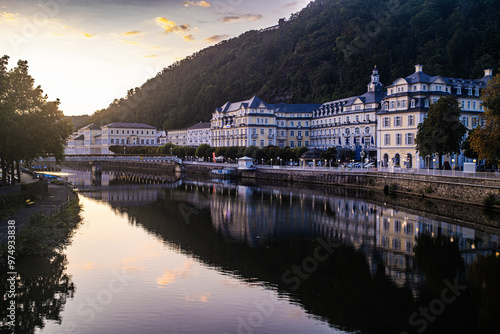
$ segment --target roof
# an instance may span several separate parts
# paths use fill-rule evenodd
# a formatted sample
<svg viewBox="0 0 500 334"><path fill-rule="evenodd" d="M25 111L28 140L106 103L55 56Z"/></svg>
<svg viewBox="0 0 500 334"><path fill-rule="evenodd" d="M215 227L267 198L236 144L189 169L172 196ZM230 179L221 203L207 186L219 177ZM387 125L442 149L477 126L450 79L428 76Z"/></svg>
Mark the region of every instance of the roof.
<svg viewBox="0 0 500 334"><path fill-rule="evenodd" d="M125 123L116 122L105 125L104 127L111 128L124 128L143 129L156 129L156 127L152 126L142 123Z"/></svg>
<svg viewBox="0 0 500 334"><path fill-rule="evenodd" d="M76 140L84 140L84 135L81 135L75 138L73 139Z"/></svg>
<svg viewBox="0 0 500 334"><path fill-rule="evenodd" d="M316 148L314 148L304 153L301 157L301 159L308 160L313 160L319 159L322 152L318 149Z"/></svg>
<svg viewBox="0 0 500 334"><path fill-rule="evenodd" d="M188 130L205 129L210 129L211 127L211 122L200 122L186 129Z"/></svg>
<svg viewBox="0 0 500 334"><path fill-rule="evenodd" d="M101 130L101 127L93 123L90 124L80 129L81 130Z"/></svg>
<svg viewBox="0 0 500 334"><path fill-rule="evenodd" d="M216 108L216 112L223 113L234 111L238 110L242 108L261 108L274 109L278 112L296 113L307 112L311 112L321 106L321 104L288 104L284 103L272 104L266 103L256 96L255 96L248 100L233 103L231 102L226 102L221 108Z"/></svg>

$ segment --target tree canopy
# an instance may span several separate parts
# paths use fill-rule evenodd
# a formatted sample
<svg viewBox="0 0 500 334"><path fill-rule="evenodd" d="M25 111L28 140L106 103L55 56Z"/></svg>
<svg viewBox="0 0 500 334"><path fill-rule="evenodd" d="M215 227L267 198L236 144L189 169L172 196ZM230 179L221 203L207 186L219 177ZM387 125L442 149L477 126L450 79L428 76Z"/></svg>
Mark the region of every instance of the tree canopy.
<svg viewBox="0 0 500 334"><path fill-rule="evenodd" d="M470 145L472 148L478 155L480 159L485 159L490 162L494 162L500 160L500 73L493 77L482 92L481 96L482 104L485 110L485 112L480 126L473 131L470 136Z"/></svg>
<svg viewBox="0 0 500 334"><path fill-rule="evenodd" d="M439 168L442 169L442 156L460 152L462 140L468 129L460 121L461 110L458 102L455 96L449 95L438 100L430 106L427 116L422 123L418 124L418 131L415 141L417 150L422 157L429 155L437 155L439 158Z"/></svg>
<svg viewBox="0 0 500 334"><path fill-rule="evenodd" d="M44 95L40 86L34 86L34 79L28 74L28 62L19 60L17 66L9 70L7 68L9 57L4 55L0 60L0 163L3 177L5 182L8 166L14 174L13 164L21 160L30 161L44 154L54 154L59 161L63 158L65 141L72 131L72 127L69 121L65 120L63 113L59 109L59 100L53 101L48 101L48 97Z"/></svg>

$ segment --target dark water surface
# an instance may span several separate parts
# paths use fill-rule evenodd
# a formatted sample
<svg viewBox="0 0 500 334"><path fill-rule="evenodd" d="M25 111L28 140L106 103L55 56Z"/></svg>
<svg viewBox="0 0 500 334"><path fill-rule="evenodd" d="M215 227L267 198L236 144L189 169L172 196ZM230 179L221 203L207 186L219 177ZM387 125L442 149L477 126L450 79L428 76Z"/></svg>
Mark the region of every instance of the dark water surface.
<svg viewBox="0 0 500 334"><path fill-rule="evenodd" d="M478 227L475 222L486 220L493 226L499 221L498 214L472 207L455 217L424 210L430 204L415 203L415 207L402 207L404 199L362 194L340 189L278 185L238 185L183 180L169 185L125 184L106 174L98 180L83 172L71 173L68 177L80 190L84 222L76 232L71 245L60 256L49 259L27 259L23 283L35 290L22 296L38 306L36 314L26 315L25 332L60 333L426 333L498 333L500 305L499 231L493 227Z"/></svg>

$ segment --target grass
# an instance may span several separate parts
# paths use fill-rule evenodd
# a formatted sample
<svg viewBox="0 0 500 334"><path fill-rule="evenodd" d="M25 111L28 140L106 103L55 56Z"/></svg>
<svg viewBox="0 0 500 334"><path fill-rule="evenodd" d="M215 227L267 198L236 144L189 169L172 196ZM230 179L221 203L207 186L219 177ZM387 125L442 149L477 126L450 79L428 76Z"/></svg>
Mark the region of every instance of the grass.
<svg viewBox="0 0 500 334"><path fill-rule="evenodd" d="M69 243L75 229L81 221L80 213L81 209L78 196L75 196L67 205L51 215L35 214L31 216L29 221L20 231L16 239L16 252L17 256L30 255L40 255L49 254L55 251L64 249ZM2 245L0 253L5 254L6 249L6 245Z"/></svg>

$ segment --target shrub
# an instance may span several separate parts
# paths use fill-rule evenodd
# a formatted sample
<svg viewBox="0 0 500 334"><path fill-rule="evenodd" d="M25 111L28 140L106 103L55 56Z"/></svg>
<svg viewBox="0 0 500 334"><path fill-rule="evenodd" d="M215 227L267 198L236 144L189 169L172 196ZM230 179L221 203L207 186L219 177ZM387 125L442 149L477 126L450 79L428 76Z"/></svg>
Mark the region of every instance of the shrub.
<svg viewBox="0 0 500 334"><path fill-rule="evenodd" d="M497 204L497 202L493 193L489 193L484 197L482 202L484 206L485 206L489 207Z"/></svg>

